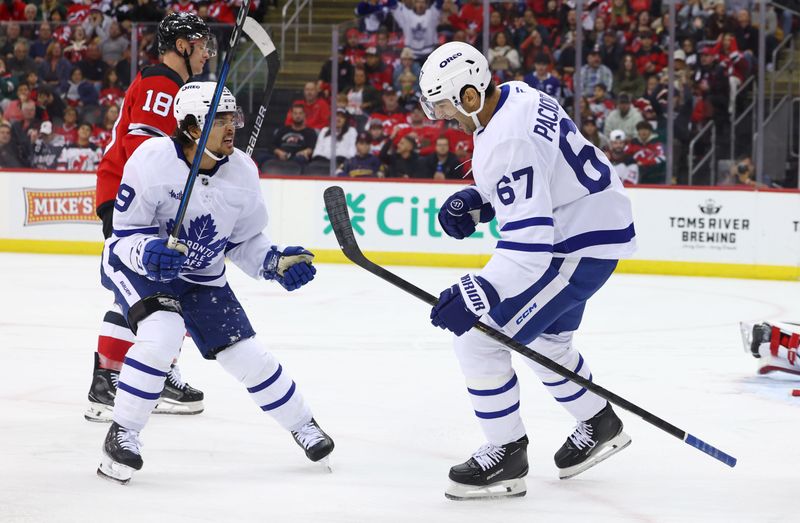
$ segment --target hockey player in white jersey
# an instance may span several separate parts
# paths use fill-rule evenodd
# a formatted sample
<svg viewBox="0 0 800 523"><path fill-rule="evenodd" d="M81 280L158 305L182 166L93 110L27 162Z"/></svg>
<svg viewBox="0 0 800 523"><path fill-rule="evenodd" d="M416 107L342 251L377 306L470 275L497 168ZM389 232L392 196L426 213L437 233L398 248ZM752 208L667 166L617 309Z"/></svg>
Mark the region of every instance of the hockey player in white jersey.
<svg viewBox="0 0 800 523"><path fill-rule="evenodd" d="M137 339L125 357L119 379L112 424L106 436L98 474L124 484L142 467L139 437L164 386L164 380L188 330L203 356L216 361L246 387L252 399L294 437L311 461L323 460L334 448L333 440L320 429L290 375L257 339L244 310L226 281L226 257L251 277L274 280L291 292L314 279L313 255L301 247L278 247L262 232L267 224L267 210L261 193L257 169L247 154L233 147L234 131L242 125L242 115L231 92L224 89L201 163L197 183L191 196L178 240L189 250L186 255L165 246L182 194L215 87L214 82L193 82L183 85L176 96L173 110L178 126L173 137L152 138L140 146L126 163L113 217L113 235L105 242L103 284L113 290Z"/></svg>
<svg viewBox="0 0 800 523"><path fill-rule="evenodd" d="M430 54L419 75L423 108L430 119L454 119L475 137L472 170L476 184L454 193L441 207L438 218L445 232L458 240L473 234L477 222L489 222L496 216L501 238L485 268L474 274L467 274L441 294L431 313L432 323L455 333L454 344L475 414L488 441L465 462L451 468L447 497L454 499L524 495L529 440L519 413L520 392L509 349L471 328L479 319L587 379L593 379L587 363L573 345L573 333L579 326L587 300L606 282L620 260L635 251L635 238L630 201L605 155L583 137L557 101L519 81L494 86L485 56L468 44L450 41ZM631 441L608 401L526 359L551 394L577 421L577 426L554 456L561 479L572 477L626 447Z"/></svg>

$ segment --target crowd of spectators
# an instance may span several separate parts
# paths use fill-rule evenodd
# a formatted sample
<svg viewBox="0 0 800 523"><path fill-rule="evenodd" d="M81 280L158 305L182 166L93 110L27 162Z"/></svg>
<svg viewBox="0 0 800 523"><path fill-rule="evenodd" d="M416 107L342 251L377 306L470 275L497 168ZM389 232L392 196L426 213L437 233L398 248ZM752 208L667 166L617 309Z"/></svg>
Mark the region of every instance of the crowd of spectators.
<svg viewBox="0 0 800 523"><path fill-rule="evenodd" d="M312 123L308 109L309 97L323 101L330 95L332 74L338 75L337 173L346 176L403 176L419 178L453 178L465 176L472 147L471 137L441 122L428 122L417 109L419 67L434 47L446 41L464 41L481 48L485 29L489 34L488 60L496 83L517 79L556 98L571 114L577 95L582 132L612 159L622 179L630 183L665 183L668 88L668 3L661 0L589 0L584 3L582 20L578 21L575 0L529 0L492 2L488 28L483 27L483 0L368 0L357 3L358 27L346 31L336 66L325 62L316 82L307 84L304 97L290 111L294 122L276 132L274 151L284 150L283 139L298 140L291 127L317 129L319 141L307 134L302 141L305 152L290 159L301 165L292 172L327 173L327 168L313 165L330 159L329 110ZM753 22L758 0L682 0L676 6L676 38L674 55L674 154L678 175L672 183L685 183L689 142L708 121L714 121L722 150L731 136L731 114L747 101L740 93L745 81L756 72L759 29ZM798 25L789 12L768 4L765 32L767 56ZM583 63L576 67L575 36L579 22L583 30ZM266 170L283 172L285 161L278 151ZM303 119L297 105L306 105L306 124L298 123ZM581 92L575 93L576 76L580 78ZM367 150L380 162L366 161ZM446 143L448 155L441 154Z"/></svg>
<svg viewBox="0 0 800 523"><path fill-rule="evenodd" d="M486 31L491 45L486 51L495 82L518 80L554 96L571 114L577 97L582 132L611 158L623 180L630 183L664 183L668 87L667 69L669 40L667 3L662 0L586 0L580 21L573 0L519 0L492 3L488 27L483 27L483 0L364 0L355 5L356 26L346 31L336 64L323 63L318 79L306 83L302 97L292 104L281 127L268 137L267 151L258 158L265 172L328 175L332 156L337 175L442 179L468 178L473 138L448 122L428 122L419 106L418 78L421 64L434 48L445 41L464 41L481 48ZM169 11L193 11L211 23L231 24L240 0L203 1L171 0L0 0L0 166L94 170L108 140L130 77L133 59L137 69L156 61L154 25ZM748 77L754 76L760 29L752 22L759 0L682 0L677 2L673 125L677 183L683 183L689 142L704 124L713 121L719 138L729 136L731 115L746 97L738 96ZM790 13L767 3L766 45L769 52L799 25ZM582 64L576 64L575 35L579 24L583 31ZM335 129L331 130L332 75L337 75ZM256 18L267 8L267 0L253 0ZM575 78L580 77L581 93L575 93Z"/></svg>
<svg viewBox="0 0 800 523"><path fill-rule="evenodd" d="M112 131L127 87L130 83L132 64L137 70L158 62L155 34L155 26L168 12L194 12L211 24L229 24L211 27L223 33L230 27L241 0L212 0L199 2L186 0L0 0L0 167L95 171L104 148L112 138ZM260 20L268 6L267 0L252 0L250 14ZM134 39L138 47L132 49Z"/></svg>

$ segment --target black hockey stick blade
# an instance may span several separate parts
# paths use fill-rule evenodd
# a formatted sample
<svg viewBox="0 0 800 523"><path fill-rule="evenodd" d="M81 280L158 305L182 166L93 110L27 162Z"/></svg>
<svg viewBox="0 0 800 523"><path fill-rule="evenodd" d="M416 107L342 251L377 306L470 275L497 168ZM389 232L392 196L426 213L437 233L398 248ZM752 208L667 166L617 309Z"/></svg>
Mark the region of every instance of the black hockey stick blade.
<svg viewBox="0 0 800 523"><path fill-rule="evenodd" d="M256 146L260 132L266 118L266 114L280 67L280 57L272 40L267 31L252 18L247 16L244 23L243 31L253 42L262 54L266 62L267 71L268 75L264 90L261 97L261 103L256 113L256 117L248 141L246 152L251 157Z"/></svg>
<svg viewBox="0 0 800 523"><path fill-rule="evenodd" d="M727 454L599 385L562 366L482 322L478 322L474 327L489 337L569 380L587 389L610 402L638 416L652 425L666 432L731 467L736 465L737 459ZM331 186L324 191L324 200L328 216L339 245L346 257L357 265L400 288L432 306L438 302L437 298L371 261L362 252L355 237L347 208L346 195L340 186Z"/></svg>

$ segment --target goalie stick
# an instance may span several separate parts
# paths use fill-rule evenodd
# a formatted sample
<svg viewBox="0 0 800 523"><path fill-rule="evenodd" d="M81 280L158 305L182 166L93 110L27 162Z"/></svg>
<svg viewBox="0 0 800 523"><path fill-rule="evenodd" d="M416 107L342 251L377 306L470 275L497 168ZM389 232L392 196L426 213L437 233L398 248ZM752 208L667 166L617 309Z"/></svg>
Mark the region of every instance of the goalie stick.
<svg viewBox="0 0 800 523"><path fill-rule="evenodd" d="M703 441L597 384L586 379L489 326L479 321L474 327L489 337L567 379L587 389L610 402L640 417L645 421L733 468L737 462L736 458ZM324 200L328 216L337 240L345 256L357 265L385 280L432 306L438 302L437 298L371 261L363 254L355 238L348 211L344 192L340 186L331 186L324 191Z"/></svg>
<svg viewBox="0 0 800 523"><path fill-rule="evenodd" d="M206 145L217 109L228 74L232 57L241 35L242 29L245 23L251 0L244 0L238 12L236 22L229 41L229 45L221 67L216 87L204 124L201 135L197 143L197 148L183 192L176 216L174 225L167 241L167 247L185 254L189 251L186 246L179 243L178 238L188 205L195 180L197 176Z"/></svg>

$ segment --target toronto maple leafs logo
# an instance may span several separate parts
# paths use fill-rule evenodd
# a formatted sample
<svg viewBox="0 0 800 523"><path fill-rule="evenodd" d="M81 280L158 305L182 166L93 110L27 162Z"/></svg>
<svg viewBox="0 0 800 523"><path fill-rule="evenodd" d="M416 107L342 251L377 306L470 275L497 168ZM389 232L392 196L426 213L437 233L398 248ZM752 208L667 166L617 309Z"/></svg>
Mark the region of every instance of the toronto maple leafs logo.
<svg viewBox="0 0 800 523"><path fill-rule="evenodd" d="M178 239L189 248L188 258L182 267L193 270L198 270L209 266L211 262L227 245L228 238L224 237L214 240L217 233L215 221L210 214L204 214L190 220L189 224L188 233L182 223ZM167 224L167 230L171 231L174 226L174 220L170 219Z"/></svg>
<svg viewBox="0 0 800 523"><path fill-rule="evenodd" d="M172 189L171 188L168 192L169 196L174 199L178 200L182 200L183 196L183 191L178 191L177 193Z"/></svg>

